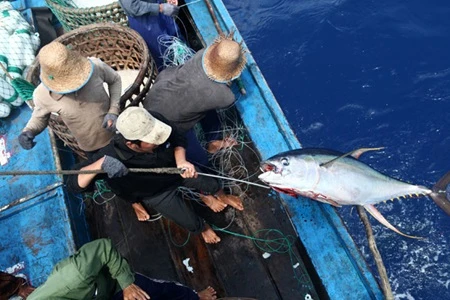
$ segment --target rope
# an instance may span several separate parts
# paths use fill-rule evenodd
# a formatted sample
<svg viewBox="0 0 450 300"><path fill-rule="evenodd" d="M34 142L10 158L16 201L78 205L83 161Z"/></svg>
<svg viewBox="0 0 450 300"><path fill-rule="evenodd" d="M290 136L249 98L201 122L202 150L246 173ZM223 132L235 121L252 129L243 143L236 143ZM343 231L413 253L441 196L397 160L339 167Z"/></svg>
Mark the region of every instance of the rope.
<svg viewBox="0 0 450 300"><path fill-rule="evenodd" d="M297 257L293 249L295 242L295 238L291 235L284 235L280 230L276 229L262 229L255 232L255 236L250 236L234 232L220 228L214 225L212 225L213 230L220 231L238 237L249 239L254 243L256 247L262 251L269 253L273 253L282 254L288 253L295 278L300 286L304 285L303 284L303 280L296 270L300 265L300 261ZM303 274L307 274L306 268L302 267ZM264 235L264 238L254 237L259 234ZM273 238L269 238L269 235L275 235L273 234L280 236Z"/></svg>
<svg viewBox="0 0 450 300"><path fill-rule="evenodd" d="M358 205L357 208L360 217L365 227L369 245L369 247L374 257L377 267L381 280L381 287L386 300L390 300L394 299L392 292L391 286L390 286L385 266L384 265L380 254L377 247L376 243L370 223L367 215L363 207Z"/></svg>
<svg viewBox="0 0 450 300"><path fill-rule="evenodd" d="M233 178L228 177L224 176L210 174L199 172L196 173L199 175L216 178L228 180L244 183L268 189L271 187L263 185L247 181Z"/></svg>
<svg viewBox="0 0 450 300"><path fill-rule="evenodd" d="M193 1L179 6L179 8L189 5L197 3L203 0L196 0L198 1Z"/></svg>
<svg viewBox="0 0 450 300"><path fill-rule="evenodd" d="M19 77L17 78L13 78L9 73L7 69L0 62L0 66L10 81L11 86L13 87L16 92L23 100L28 101L32 99L33 97L33 93L35 89L35 86L29 82ZM11 101L8 102L11 102L15 100L15 99Z"/></svg>
<svg viewBox="0 0 450 300"><path fill-rule="evenodd" d="M173 239L171 231L171 225L170 227L171 222L169 219L168 223L168 227L169 235L171 241L173 245L180 248L185 246L189 241L190 239L191 234L188 230L188 235L185 241L181 244L177 244Z"/></svg>

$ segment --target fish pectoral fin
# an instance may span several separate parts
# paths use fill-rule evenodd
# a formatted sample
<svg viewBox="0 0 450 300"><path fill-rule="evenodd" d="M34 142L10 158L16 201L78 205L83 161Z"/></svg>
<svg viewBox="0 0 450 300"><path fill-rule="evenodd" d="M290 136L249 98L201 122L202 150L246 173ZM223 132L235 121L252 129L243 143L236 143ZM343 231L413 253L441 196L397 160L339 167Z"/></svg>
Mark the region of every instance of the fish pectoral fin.
<svg viewBox="0 0 450 300"><path fill-rule="evenodd" d="M378 147L376 148L360 148L353 151L352 151L350 155L356 159L359 159L360 156L366 152L371 151L379 151L385 149L385 147Z"/></svg>
<svg viewBox="0 0 450 300"><path fill-rule="evenodd" d="M331 166L334 162L340 159L344 158L348 156L351 156L357 159L364 153L370 151L376 151L384 149L384 147L380 147L376 148L361 148L351 151L333 159L327 162L320 164L321 167L327 167Z"/></svg>
<svg viewBox="0 0 450 300"><path fill-rule="evenodd" d="M420 239L424 239L423 237L413 236L405 234L400 231L388 222L376 208L372 205L364 205L363 207L376 219L382 224L388 228L401 235L409 238Z"/></svg>

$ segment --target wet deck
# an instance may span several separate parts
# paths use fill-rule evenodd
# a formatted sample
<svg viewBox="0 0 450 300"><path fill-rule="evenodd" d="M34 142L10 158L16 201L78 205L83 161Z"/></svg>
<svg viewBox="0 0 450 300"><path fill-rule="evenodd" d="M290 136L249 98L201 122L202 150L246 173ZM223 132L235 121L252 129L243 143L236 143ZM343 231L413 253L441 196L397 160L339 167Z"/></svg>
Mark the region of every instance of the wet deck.
<svg viewBox="0 0 450 300"><path fill-rule="evenodd" d="M315 288L319 289L320 298L324 298L320 287L313 287L312 280L303 261L295 259L302 257L302 250L298 238L294 239L292 247L284 247L273 251L268 259L263 258L264 249L259 246L269 246L262 243L255 244L251 239L224 232L217 232L222 240L218 245L206 245L199 236L192 236L188 239L188 232L163 218L155 222L138 222L131 205L115 197L102 205L95 204L91 199L87 201L86 213L91 229L92 238L109 237L131 264L134 270L151 277L179 281L199 291L210 285L217 289L219 297L249 297L259 299L308 299L308 294L314 299L319 299ZM245 194L244 201L245 209L242 213L227 207L224 212L215 214L193 202L196 210L203 216L208 223L221 227L229 226L226 230L240 235L251 236L266 239L280 238L281 234L272 232L266 236L262 233L256 234L259 230L270 229L277 230L285 236L296 236L287 214L278 197L263 188L250 187ZM242 153L251 174L256 171L259 158L245 147ZM182 261L189 257L189 265L193 267L193 273L189 272ZM285 253L277 253L287 249L292 250ZM277 244L271 244L272 248L278 248ZM103 198L98 198L97 202L103 202ZM295 270L292 266L299 263ZM105 199L111 195L104 194Z"/></svg>

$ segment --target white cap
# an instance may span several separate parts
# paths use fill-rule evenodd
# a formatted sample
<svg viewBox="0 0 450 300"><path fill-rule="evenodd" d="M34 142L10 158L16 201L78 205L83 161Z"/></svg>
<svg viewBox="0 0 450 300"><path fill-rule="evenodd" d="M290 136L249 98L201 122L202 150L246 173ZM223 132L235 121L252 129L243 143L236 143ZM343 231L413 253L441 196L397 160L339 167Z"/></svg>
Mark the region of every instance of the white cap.
<svg viewBox="0 0 450 300"><path fill-rule="evenodd" d="M118 117L116 125L117 130L122 134L125 139L130 140L138 140L156 145L160 145L167 141L171 133L172 129L171 127L152 116L147 110L141 107L128 107Z"/></svg>

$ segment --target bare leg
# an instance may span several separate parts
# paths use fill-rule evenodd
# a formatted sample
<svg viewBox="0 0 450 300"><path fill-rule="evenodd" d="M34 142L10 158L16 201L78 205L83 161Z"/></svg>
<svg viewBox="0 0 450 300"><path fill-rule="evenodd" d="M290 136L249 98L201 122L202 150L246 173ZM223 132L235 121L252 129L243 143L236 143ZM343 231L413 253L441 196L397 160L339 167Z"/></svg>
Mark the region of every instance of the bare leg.
<svg viewBox="0 0 450 300"><path fill-rule="evenodd" d="M207 223L205 226L205 229L201 234L205 242L209 244L215 244L220 242L221 240L220 238Z"/></svg>
<svg viewBox="0 0 450 300"><path fill-rule="evenodd" d="M226 137L225 139L221 140L214 140L209 142L208 145L207 150L208 152L213 154L219 151L219 150L232 147L238 144L237 142L234 138L230 137Z"/></svg>
<svg viewBox="0 0 450 300"><path fill-rule="evenodd" d="M202 300L213 300L217 299L216 292L211 286L208 286L207 288L199 292L198 293L199 299Z"/></svg>
<svg viewBox="0 0 450 300"><path fill-rule="evenodd" d="M241 211L244 210L243 204L241 199L238 197L234 195L226 195L222 189L218 191L215 196L216 196L218 200L235 208L236 209Z"/></svg>
<svg viewBox="0 0 450 300"><path fill-rule="evenodd" d="M200 198L211 210L215 212L219 212L226 208L227 204L222 201L220 201L215 197L211 195L201 195Z"/></svg>
<svg viewBox="0 0 450 300"><path fill-rule="evenodd" d="M146 210L141 203L133 203L132 206L134 210L139 221L145 221L149 220L150 216Z"/></svg>

